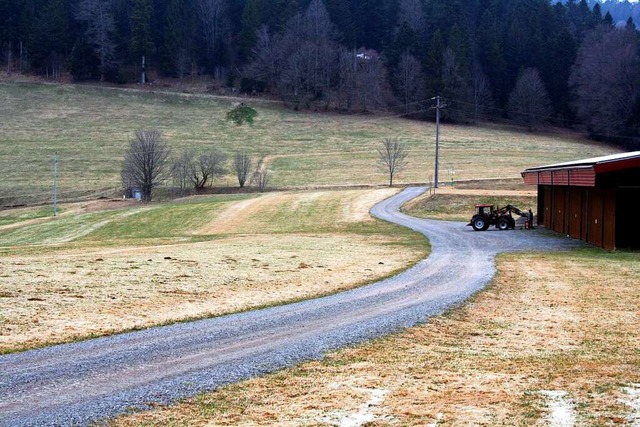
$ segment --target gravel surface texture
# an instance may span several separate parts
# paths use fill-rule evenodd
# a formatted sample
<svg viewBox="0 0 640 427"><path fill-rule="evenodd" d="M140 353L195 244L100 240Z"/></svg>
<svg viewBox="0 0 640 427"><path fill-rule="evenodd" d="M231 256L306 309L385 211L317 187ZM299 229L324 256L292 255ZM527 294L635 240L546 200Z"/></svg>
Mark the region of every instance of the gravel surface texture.
<svg viewBox="0 0 640 427"><path fill-rule="evenodd" d="M510 251L567 249L581 245L578 241L535 230L524 230L475 232L463 223L417 219L398 212L401 205L424 192L425 188L411 188L376 205L371 212L376 217L406 226L422 233L431 241L432 253L428 258L400 275L360 288L328 297L268 309L151 329L9 355L0 356L0 426L84 425L134 409L143 409L156 402L167 403L230 383L293 365L306 360L321 358L325 352L355 344L415 325L460 303L489 283L495 272L494 258L497 253Z"/></svg>

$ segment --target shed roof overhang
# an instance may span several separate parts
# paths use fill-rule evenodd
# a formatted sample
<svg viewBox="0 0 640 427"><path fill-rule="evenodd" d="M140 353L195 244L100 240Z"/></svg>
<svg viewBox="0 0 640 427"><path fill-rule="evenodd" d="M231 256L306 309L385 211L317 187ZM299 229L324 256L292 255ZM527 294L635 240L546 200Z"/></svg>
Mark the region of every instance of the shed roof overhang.
<svg viewBox="0 0 640 427"><path fill-rule="evenodd" d="M553 185L594 187L596 184L596 177L601 174L624 171L624 170L640 168L640 151L625 153L556 164L526 169L522 174L525 184L534 185Z"/></svg>

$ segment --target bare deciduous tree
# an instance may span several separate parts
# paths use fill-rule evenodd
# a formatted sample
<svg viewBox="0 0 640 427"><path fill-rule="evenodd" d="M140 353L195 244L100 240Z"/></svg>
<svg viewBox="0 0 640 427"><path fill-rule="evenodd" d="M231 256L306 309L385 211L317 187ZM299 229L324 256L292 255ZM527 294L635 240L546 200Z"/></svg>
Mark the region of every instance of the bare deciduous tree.
<svg viewBox="0 0 640 427"><path fill-rule="evenodd" d="M194 161L194 155L193 151L187 151L173 161L171 173L174 183L178 188L182 196L186 195L187 189L191 183L190 179L192 166Z"/></svg>
<svg viewBox="0 0 640 427"><path fill-rule="evenodd" d="M257 40L255 45L252 50L253 60L245 69L245 76L267 83L268 89L274 89L279 77L281 71L282 55L280 47L280 38L272 35L264 24L256 33Z"/></svg>
<svg viewBox="0 0 640 427"><path fill-rule="evenodd" d="M306 90L307 86L305 80L306 72L305 70L307 53L310 48L307 42L303 44L300 48L289 53L283 65L282 71L279 76L278 85L278 91L284 100L296 109L304 106L308 106L314 94Z"/></svg>
<svg viewBox="0 0 640 427"><path fill-rule="evenodd" d="M418 34L424 31L425 25L424 12L424 8L421 0L401 0L400 3L399 15L398 20L399 24L406 22L409 27Z"/></svg>
<svg viewBox="0 0 640 427"><path fill-rule="evenodd" d="M76 19L85 22L87 26L86 30L86 34L100 62L101 81L105 81L106 73L113 62L114 51L116 46L112 38L115 30L115 24L111 9L112 4L110 0L80 0L76 14Z"/></svg>
<svg viewBox="0 0 640 427"><path fill-rule="evenodd" d="M401 96L404 107L404 113L407 114L418 109L417 101L425 99L424 81L421 76L422 73L419 61L412 55L407 52L403 53L399 62L396 76L398 88L399 96Z"/></svg>
<svg viewBox="0 0 640 427"><path fill-rule="evenodd" d="M387 73L383 63L376 51L363 49L351 50L341 47L338 52L335 74L335 82L332 92L332 101L335 107L349 112L356 111L368 111L372 109L386 107L392 98L391 92L386 80Z"/></svg>
<svg viewBox="0 0 640 427"><path fill-rule="evenodd" d="M225 165L227 158L226 154L217 150L213 150L196 158L194 154L193 156L194 160L191 165L190 172L190 180L196 190L202 190L207 184L212 185L214 177L224 175L226 172Z"/></svg>
<svg viewBox="0 0 640 427"><path fill-rule="evenodd" d="M47 58L46 72L47 78L52 77L50 78L56 79L60 78L64 69L65 60L64 55L56 52L51 52Z"/></svg>
<svg viewBox="0 0 640 427"><path fill-rule="evenodd" d="M303 31L304 37L308 42L307 49L303 50L305 59L306 89L313 94L314 97L320 97L326 94L331 84L331 77L335 67L335 54L337 46L337 34L336 30L331 22L328 12L322 0L312 0L304 15L303 24Z"/></svg>
<svg viewBox="0 0 640 427"><path fill-rule="evenodd" d="M288 21L282 35L273 37L264 27L258 31L256 46L253 51L255 60L246 68L246 74L250 77L266 81L269 88L275 88L285 101L297 108L309 106L312 101L327 101L332 78L335 72L335 66L338 50L337 35L325 6L322 0L312 0L305 12L295 16Z"/></svg>
<svg viewBox="0 0 640 427"><path fill-rule="evenodd" d="M240 152L236 152L234 162L234 166L239 185L242 188L245 184L249 176L250 171L252 166L252 161L248 154L244 151Z"/></svg>
<svg viewBox="0 0 640 427"><path fill-rule="evenodd" d="M283 99L295 108L307 107L321 103L327 110L331 105L349 111L356 110L365 111L386 106L391 95L386 79L386 70L382 60L376 51L362 49L358 50L348 50L340 46L337 33L322 0L312 0L305 12L290 19L281 35L272 36L264 27L257 32L257 42L254 51L254 61L244 70L247 76L267 82L267 87L276 90Z"/></svg>
<svg viewBox="0 0 640 427"><path fill-rule="evenodd" d="M469 89L458 59L452 48L446 48L443 54L442 69L442 73L443 95L447 101L447 109L444 110L444 115L450 119L459 122L463 122L468 121L469 106L468 99Z"/></svg>
<svg viewBox="0 0 640 427"><path fill-rule="evenodd" d="M601 27L595 30L586 37L580 48L576 62L570 78L570 83L576 98L575 105L578 115L586 124L590 133L598 136L612 138L621 136L624 132L640 89L640 57L638 53L638 38L635 30L627 28L613 29Z"/></svg>
<svg viewBox="0 0 640 427"><path fill-rule="evenodd" d="M252 179L252 183L254 183L260 192L264 192L268 185L270 178L270 173L268 169L264 169L260 167L254 173Z"/></svg>
<svg viewBox="0 0 640 427"><path fill-rule="evenodd" d="M142 192L142 197L144 201L151 201L153 190L164 182L169 177L170 171L169 163L170 149L163 139L161 131L154 129L140 129L135 132L135 137L130 141L128 150L125 154L123 167L121 174L124 186L128 189L137 188Z"/></svg>
<svg viewBox="0 0 640 427"><path fill-rule="evenodd" d="M481 116L488 113L494 104L489 81L482 69L480 63L476 61L472 66L471 85L470 83L471 91L471 102L473 106L473 111L474 121L478 121Z"/></svg>
<svg viewBox="0 0 640 427"><path fill-rule="evenodd" d="M393 185L394 177L402 171L407 166L407 159L408 152L405 144L397 140L399 139L385 139L382 144L382 147L378 148L379 160L383 169L388 173L389 179L389 186Z"/></svg>
<svg viewBox="0 0 640 427"><path fill-rule="evenodd" d="M11 75L13 58L12 56L13 52L12 48L12 44L11 42L7 42L3 47L5 48L4 52L6 57L6 62L7 66L6 71L7 75Z"/></svg>
<svg viewBox="0 0 640 427"><path fill-rule="evenodd" d="M197 0L196 5L202 28L206 49L207 58L211 58L215 52L217 44L220 39L223 26L223 14L225 6L225 0Z"/></svg>
<svg viewBox="0 0 640 427"><path fill-rule="evenodd" d="M351 112L355 101L356 83L357 58L355 50L349 50L341 45L338 52L337 67L337 83L332 95L335 106L348 112Z"/></svg>
<svg viewBox="0 0 640 427"><path fill-rule="evenodd" d="M515 86L509 97L509 115L513 118L527 125L530 131L535 129L550 117L552 110L551 103L548 94L540 77L537 69L531 68L527 68L521 75L516 82Z"/></svg>

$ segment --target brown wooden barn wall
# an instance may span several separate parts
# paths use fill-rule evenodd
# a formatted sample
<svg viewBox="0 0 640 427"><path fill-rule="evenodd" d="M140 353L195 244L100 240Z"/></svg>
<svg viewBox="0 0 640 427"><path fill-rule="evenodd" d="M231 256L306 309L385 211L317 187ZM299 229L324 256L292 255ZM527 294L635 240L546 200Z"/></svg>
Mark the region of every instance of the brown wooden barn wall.
<svg viewBox="0 0 640 427"><path fill-rule="evenodd" d="M587 242L596 246L612 249L621 248L640 249L640 229L638 225L637 202L640 198L640 157L611 162L606 162L585 166L577 166L555 170L529 170L522 173L526 184L538 184L538 222L547 228Z"/></svg>
<svg viewBox="0 0 640 427"><path fill-rule="evenodd" d="M616 249L616 188L557 186L544 185L539 187L539 203L542 202L538 210L539 214L538 221L547 228L572 237L586 241L591 244L609 249Z"/></svg>

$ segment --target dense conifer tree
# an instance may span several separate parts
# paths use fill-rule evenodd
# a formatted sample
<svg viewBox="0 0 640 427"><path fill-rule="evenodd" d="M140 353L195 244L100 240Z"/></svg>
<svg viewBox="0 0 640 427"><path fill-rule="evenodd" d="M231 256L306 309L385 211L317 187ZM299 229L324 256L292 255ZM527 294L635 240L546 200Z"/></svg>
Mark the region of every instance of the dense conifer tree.
<svg viewBox="0 0 640 427"><path fill-rule="evenodd" d="M131 52L133 56L132 60L135 62L139 60L141 56L146 56L148 60L154 48L151 28L153 16L153 4L152 0L133 0L133 6L131 16Z"/></svg>
<svg viewBox="0 0 640 427"><path fill-rule="evenodd" d="M34 70L50 77L57 78L65 68L65 59L71 51L71 33L69 15L66 0L47 0L34 16L33 28L27 45L32 66Z"/></svg>
<svg viewBox="0 0 640 427"><path fill-rule="evenodd" d="M193 0L171 0L167 8L166 20L163 27L165 28L162 52L162 70L167 74L182 78L190 71L191 64L193 60L194 38L193 29L195 25L195 12Z"/></svg>
<svg viewBox="0 0 640 427"><path fill-rule="evenodd" d="M638 34L634 21L640 18L640 4L609 0L599 3L589 0L319 0L335 30L328 44L292 36L293 17L308 10L313 0L0 0L0 66L6 72L31 72L52 77L66 71L78 79L134 81L143 54L149 66L162 75L182 77L190 73L212 75L224 85L236 84L241 79L243 90L269 90L286 98L299 84L305 94L299 106L323 103L325 107L356 111L369 108L373 98L378 106L386 103L390 84L406 112L407 91L416 69L426 97L447 96L452 104L450 119L470 121L483 117L505 117L517 79L527 67L537 69L543 85L548 91L557 124L585 123L600 137L628 136L639 130L640 102L631 89L632 101L625 101L625 120L612 130L599 131L589 118L591 98L577 89L580 76L589 75L596 64L586 53L585 36L598 52L605 46L612 52L623 52L628 38L608 36L603 39L593 38L595 28L626 29L629 34ZM624 67L605 70L614 77L601 83L603 93L616 92L606 87L626 78ZM367 87L365 82L372 78L378 79ZM374 98L374 86L380 95Z"/></svg>

